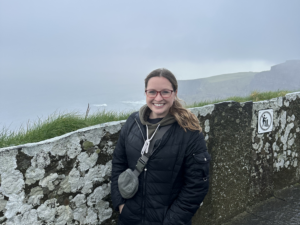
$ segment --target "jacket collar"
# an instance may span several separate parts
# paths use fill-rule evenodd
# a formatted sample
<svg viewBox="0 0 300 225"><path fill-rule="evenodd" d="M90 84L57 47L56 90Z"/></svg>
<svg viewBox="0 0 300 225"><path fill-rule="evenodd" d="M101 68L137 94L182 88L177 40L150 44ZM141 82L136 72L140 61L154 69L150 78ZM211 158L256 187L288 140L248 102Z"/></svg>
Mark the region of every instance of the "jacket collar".
<svg viewBox="0 0 300 225"><path fill-rule="evenodd" d="M151 111L151 110L146 104L140 108L139 113L139 118L142 124L144 125L148 125L148 127L157 127L158 124L160 124L160 126L165 126L173 123L177 121L176 120L174 116L170 114L167 114L161 121L156 124L149 123L148 121L147 121L150 115Z"/></svg>

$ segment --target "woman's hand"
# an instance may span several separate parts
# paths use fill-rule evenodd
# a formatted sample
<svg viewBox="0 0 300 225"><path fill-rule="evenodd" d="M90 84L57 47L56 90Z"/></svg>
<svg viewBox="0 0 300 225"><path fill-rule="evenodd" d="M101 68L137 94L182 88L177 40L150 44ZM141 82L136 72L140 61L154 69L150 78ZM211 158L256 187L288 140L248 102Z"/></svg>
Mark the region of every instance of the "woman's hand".
<svg viewBox="0 0 300 225"><path fill-rule="evenodd" d="M124 206L124 204L120 205L119 206L120 215L122 212L122 210Z"/></svg>

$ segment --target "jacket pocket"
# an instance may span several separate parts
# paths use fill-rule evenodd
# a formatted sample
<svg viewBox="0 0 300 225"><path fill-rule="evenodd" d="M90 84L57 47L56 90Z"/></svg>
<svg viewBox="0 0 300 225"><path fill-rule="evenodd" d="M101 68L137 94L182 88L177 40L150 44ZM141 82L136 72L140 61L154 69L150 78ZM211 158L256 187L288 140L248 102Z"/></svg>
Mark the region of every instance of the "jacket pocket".
<svg viewBox="0 0 300 225"><path fill-rule="evenodd" d="M209 167L211 159L211 157L208 152L203 152L201 153L197 153L193 154L195 160L197 164L197 170L198 168L201 172L201 176L202 175L204 181L206 181L209 177Z"/></svg>

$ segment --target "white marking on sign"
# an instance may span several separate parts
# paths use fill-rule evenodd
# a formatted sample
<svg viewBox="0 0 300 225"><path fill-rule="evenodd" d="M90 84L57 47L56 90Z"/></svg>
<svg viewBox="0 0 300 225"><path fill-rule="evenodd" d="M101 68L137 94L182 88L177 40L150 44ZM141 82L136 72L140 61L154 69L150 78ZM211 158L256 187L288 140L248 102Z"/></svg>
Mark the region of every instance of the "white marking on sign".
<svg viewBox="0 0 300 225"><path fill-rule="evenodd" d="M258 114L258 133L264 133L272 131L273 127L273 109L270 109L266 110L260 110Z"/></svg>

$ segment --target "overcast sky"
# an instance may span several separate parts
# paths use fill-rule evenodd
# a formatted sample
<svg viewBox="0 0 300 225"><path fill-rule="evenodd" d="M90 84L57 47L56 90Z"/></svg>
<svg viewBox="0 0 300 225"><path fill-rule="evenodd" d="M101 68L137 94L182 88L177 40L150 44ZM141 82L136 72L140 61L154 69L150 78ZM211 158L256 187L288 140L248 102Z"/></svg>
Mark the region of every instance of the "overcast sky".
<svg viewBox="0 0 300 225"><path fill-rule="evenodd" d="M12 110L23 110L25 106L35 109L40 102L47 102L49 110L59 108L66 103L80 98L84 102L96 95L115 97L110 91L124 86L134 90L142 90L144 77L154 69L161 67L169 68L179 79L192 79L233 72L270 70L270 66L292 59L300 59L300 0L228 0L224 1L180 0L91 0L87 1L77 0L25 0L0 0L0 78L1 88L0 93L1 107L0 118L6 118L3 113L10 114Z"/></svg>

